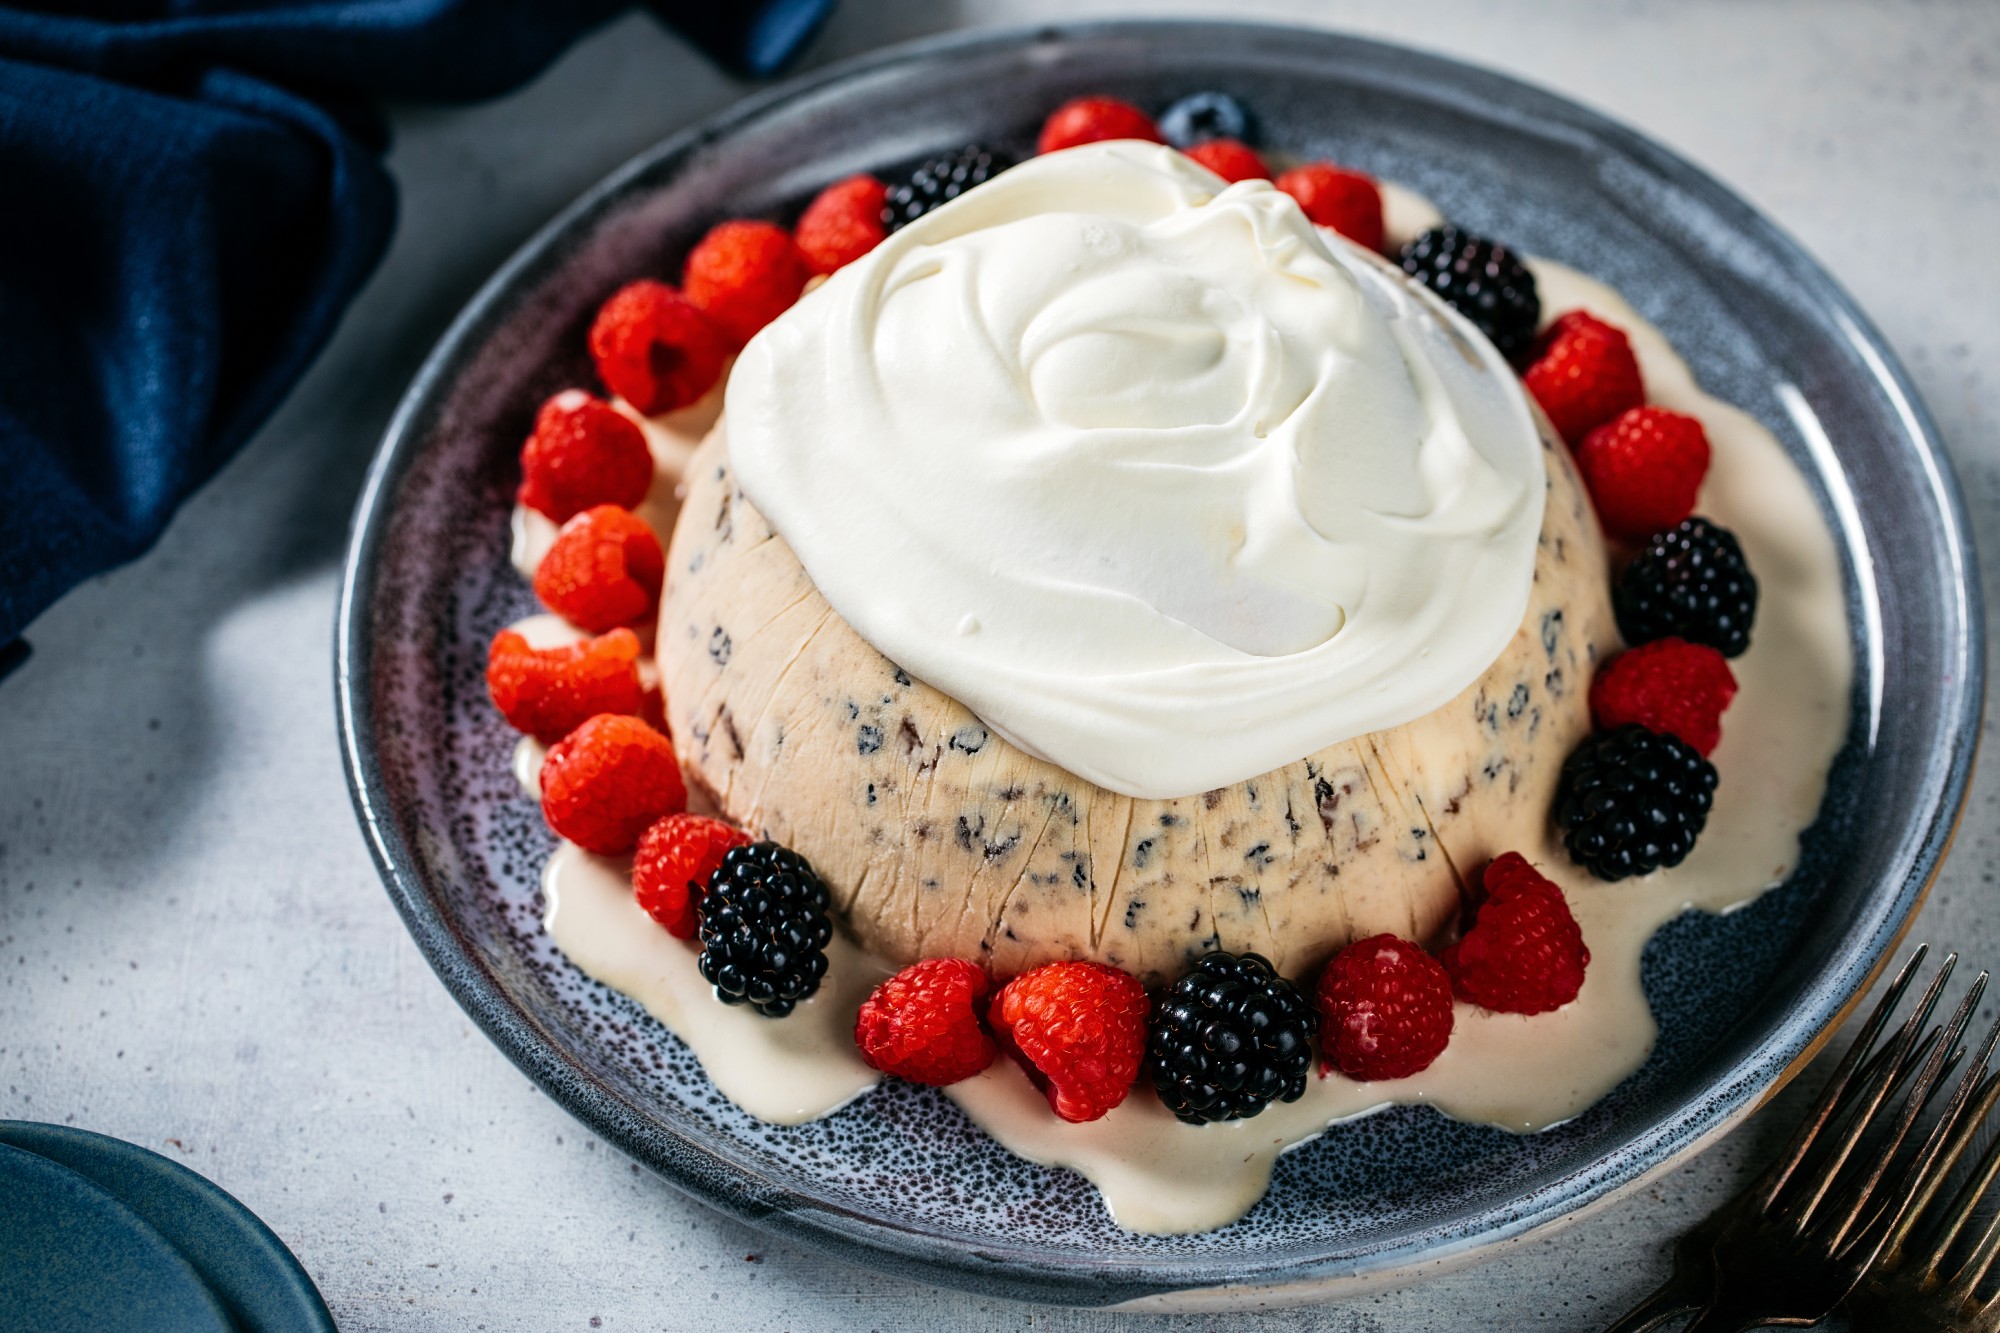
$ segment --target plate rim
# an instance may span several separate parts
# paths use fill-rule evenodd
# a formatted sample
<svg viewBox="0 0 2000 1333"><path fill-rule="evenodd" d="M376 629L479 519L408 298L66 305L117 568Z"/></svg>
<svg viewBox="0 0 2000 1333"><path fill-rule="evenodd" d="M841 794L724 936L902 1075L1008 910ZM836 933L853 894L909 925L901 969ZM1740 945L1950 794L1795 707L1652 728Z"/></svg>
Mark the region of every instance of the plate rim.
<svg viewBox="0 0 2000 1333"><path fill-rule="evenodd" d="M128 1197L129 1175L117 1184L75 1164L78 1157L114 1172L144 1175L184 1206L202 1209L232 1230L243 1245L232 1254L239 1261L250 1257L269 1286L253 1292L238 1273L216 1271L218 1256L185 1252L186 1238L160 1233L183 1258L233 1319L252 1323L262 1333L335 1333L335 1324L323 1298L299 1259L265 1221L239 1199L202 1174L140 1144L76 1126L15 1119L0 1119L0 1144L39 1156L95 1184L147 1222L146 1209Z"/></svg>
<svg viewBox="0 0 2000 1333"><path fill-rule="evenodd" d="M1135 18L955 30L864 53L760 91L655 143L606 175L533 233L479 288L426 356L386 428L357 501L342 569L333 648L337 725L348 789L378 872L421 953L464 1011L513 1063L578 1120L688 1194L731 1216L854 1262L886 1259L945 1285L1028 1299L1098 1306L1255 1286L1275 1303L1365 1289L1495 1251L1634 1191L1710 1145L1775 1094L1829 1038L1888 960L1927 894L1964 811L1984 711L1985 613L1964 497L1937 428L1895 352L1850 295L1790 234L1707 171L1613 117L1522 78L1441 54L1332 29L1256 21ZM1689 193L1751 240L1839 324L1905 426L1898 440L1924 469L1949 583L1946 699L1939 718L1948 756L1927 766L1922 789L1934 802L1911 817L1920 827L1895 894L1812 984L1841 996L1806 1025L1775 1029L1716 1081L1626 1142L1621 1151L1518 1197L1503 1218L1490 1213L1449 1239L1414 1239L1329 1259L1263 1264L1245 1254L1230 1278L1195 1284L1170 1275L1176 1263L1057 1264L952 1241L797 1196L742 1162L718 1158L665 1123L643 1119L544 1033L465 947L461 933L429 901L417 861L395 826L372 737L368 603L399 485L420 453L426 422L527 274L559 255L570 233L664 161L693 152L794 101L893 67L993 48L1081 44L1149 33L1203 42L1284 39L1446 73L1461 92L1490 88L1533 103L1536 114L1587 133ZM659 1157L662 1138L703 1159L707 1170Z"/></svg>
<svg viewBox="0 0 2000 1333"><path fill-rule="evenodd" d="M12 1161L15 1170L40 1179L44 1185L70 1192L71 1198L84 1201L98 1212L99 1217L115 1220L123 1234L148 1260L148 1278L170 1287L172 1296L184 1305L181 1314L207 1313L213 1320L207 1327L221 1333L235 1326L225 1305L193 1263L171 1240L122 1198L96 1180L56 1160L11 1144L0 1143L0 1169Z"/></svg>

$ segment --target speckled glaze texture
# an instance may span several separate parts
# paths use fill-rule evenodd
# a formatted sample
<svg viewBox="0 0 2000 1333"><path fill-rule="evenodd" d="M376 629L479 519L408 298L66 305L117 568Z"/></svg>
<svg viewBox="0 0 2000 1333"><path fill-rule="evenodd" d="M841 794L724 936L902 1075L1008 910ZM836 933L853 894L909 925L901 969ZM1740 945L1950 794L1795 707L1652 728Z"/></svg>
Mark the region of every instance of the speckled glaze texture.
<svg viewBox="0 0 2000 1333"><path fill-rule="evenodd" d="M992 1294L1093 1305L1143 1299L1213 1305L1217 1287L1243 1287L1243 1304L1319 1296L1467 1254L1561 1219L1666 1167L1748 1113L1826 1032L1891 947L1927 885L1961 804L1976 730L1984 652L1961 503L1928 419L1887 350L1840 290L1774 228L1708 178L1629 131L1531 87L1435 57L1334 35L1241 25L1136 23L947 38L872 57L771 92L639 158L558 218L491 281L434 353L387 434L358 514L340 615L336 671L344 746L357 808L391 893L423 951L467 1010L527 1073L596 1131L717 1208L864 1263ZM755 1122L717 1095L687 1051L636 1006L570 968L541 933L537 874L554 841L508 771L513 739L486 702L480 673L490 634L535 608L507 556L514 453L542 396L589 379L582 336L595 305L625 278L668 272L707 224L730 214L786 216L818 184L859 169L885 169L975 137L1025 150L1043 113L1067 95L1104 90L1153 106L1196 88L1221 88L1255 105L1271 142L1412 184L1460 222L1611 281L1667 333L1708 389L1771 425L1812 479L1846 556L1857 669L1851 734L1793 879L1740 912L1678 919L1648 946L1643 979L1662 1031L1647 1065L1577 1120L1533 1137L1461 1125L1406 1107L1340 1126L1280 1161L1269 1195L1238 1223L1209 1234L1151 1238L1118 1230L1082 1179L1011 1158L936 1093L891 1083L826 1120L783 1130ZM1815 415L1831 450L1797 428L1787 400Z"/></svg>

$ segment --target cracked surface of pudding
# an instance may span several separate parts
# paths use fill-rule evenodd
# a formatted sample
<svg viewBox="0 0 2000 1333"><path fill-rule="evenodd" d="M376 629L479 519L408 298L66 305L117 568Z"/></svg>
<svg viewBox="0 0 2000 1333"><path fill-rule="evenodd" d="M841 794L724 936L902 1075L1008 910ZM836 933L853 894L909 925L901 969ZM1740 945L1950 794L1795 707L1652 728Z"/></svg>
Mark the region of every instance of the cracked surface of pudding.
<svg viewBox="0 0 2000 1333"><path fill-rule="evenodd" d="M1596 661L1615 646L1604 545L1565 450L1546 439L1548 491L1527 614L1497 660L1457 698L1417 721L1328 746L1264 775L1188 798L1153 800L1113 793L1010 745L952 697L910 676L859 637L821 596L795 555L735 484L721 426L694 456L670 554L658 644L671 725L688 772L726 815L802 852L821 872L851 933L869 950L899 964L934 955L980 959L1003 976L1056 958L1096 958L1157 982L1211 948L1263 952L1288 974L1300 975L1347 941L1380 932L1433 940L1460 907L1460 874L1509 846L1539 844L1562 759L1590 727L1586 694Z"/></svg>

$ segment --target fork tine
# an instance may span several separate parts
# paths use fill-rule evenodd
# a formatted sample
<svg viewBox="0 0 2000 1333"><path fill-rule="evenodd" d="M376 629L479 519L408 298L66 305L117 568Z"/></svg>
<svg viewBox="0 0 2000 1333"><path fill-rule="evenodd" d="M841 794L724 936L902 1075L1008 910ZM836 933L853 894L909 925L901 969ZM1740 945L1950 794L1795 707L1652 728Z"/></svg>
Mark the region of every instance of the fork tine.
<svg viewBox="0 0 2000 1333"><path fill-rule="evenodd" d="M1960 1133L1961 1124L1982 1124L2000 1096L2000 1076L1987 1078L1987 1068L2000 1041L2000 1019L1989 1027L1976 1056L1945 1106L1907 1175L1918 1183L1895 1209L1879 1258L1884 1267L1896 1267L1903 1260L1906 1243L1936 1199L1971 1141Z"/></svg>
<svg viewBox="0 0 2000 1333"><path fill-rule="evenodd" d="M2000 1141L1996 1141L1981 1157L1978 1168L1954 1198L1947 1213L1948 1222L1933 1244L1931 1271L1936 1272L1971 1221L1982 1198L2000 1172ZM1996 1231L2000 1231L2000 1218L1996 1218L1985 1230L1952 1284L1970 1293L1995 1260ZM1952 1164L1967 1151L1996 1102L2000 1102L2000 1073L1989 1077L1975 1113L1965 1118L1954 1134Z"/></svg>
<svg viewBox="0 0 2000 1333"><path fill-rule="evenodd" d="M1821 1133L1842 1104L1849 1085L1855 1081L1857 1069L1865 1062L1893 1010L1899 1005L1916 972L1929 952L1929 944L1920 942L1885 991L1858 1036L1841 1059L1810 1113L1796 1130L1782 1157L1758 1190L1756 1201L1758 1211L1766 1210L1789 1181ZM1871 1078L1876 1061L1868 1061ZM1878 1053L1878 1060L1886 1057L1886 1051Z"/></svg>
<svg viewBox="0 0 2000 1333"><path fill-rule="evenodd" d="M1970 1300L2000 1255L2000 1214L1987 1223L1951 1286ZM1980 1188L1967 1200L1963 1215L1969 1219L1985 1191L2000 1173L2000 1140L1990 1145L1981 1160L1975 1179Z"/></svg>
<svg viewBox="0 0 2000 1333"><path fill-rule="evenodd" d="M1915 1070L1928 1061L1944 1035L1944 1028L1934 1027L1926 1032L1918 1045L1898 1066L1894 1077L1889 1084L1889 1096L1894 1097ZM1965 1052L1961 1043L1946 1062L1946 1070L1954 1068ZM1886 1064L1886 1058L1869 1073L1879 1073L1881 1064ZM1886 1057L1890 1052L1886 1047L1882 1054Z"/></svg>
<svg viewBox="0 0 2000 1333"><path fill-rule="evenodd" d="M1899 1033L1891 1049L1896 1053L1887 1063L1888 1076L1876 1078L1872 1086L1865 1085L1862 1107L1849 1121L1826 1158L1817 1166L1805 1197L1786 1206L1785 1211L1795 1229L1803 1230L1811 1221L1890 1094L1894 1076L1911 1050L1918 1044L1918 1036L1954 966L1957 954L1948 954L1910 1019ZM1903 1130L1907 1132L1907 1121L1914 1116L1906 1116Z"/></svg>
<svg viewBox="0 0 2000 1333"><path fill-rule="evenodd" d="M1959 1038L1973 1015L1987 985L1988 973L1981 971L1944 1027L1942 1039L1936 1042L1920 1073L1912 1082L1890 1137L1876 1148L1874 1162L1827 1244L1837 1253L1874 1198L1875 1192L1939 1085L1943 1069L1959 1046Z"/></svg>

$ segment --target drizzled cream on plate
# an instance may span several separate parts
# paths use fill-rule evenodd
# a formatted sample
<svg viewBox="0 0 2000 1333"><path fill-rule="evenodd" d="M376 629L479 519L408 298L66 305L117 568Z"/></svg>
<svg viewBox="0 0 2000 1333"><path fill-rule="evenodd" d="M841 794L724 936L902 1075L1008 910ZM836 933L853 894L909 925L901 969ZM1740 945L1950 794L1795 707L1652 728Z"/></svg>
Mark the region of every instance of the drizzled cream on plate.
<svg viewBox="0 0 2000 1333"><path fill-rule="evenodd" d="M1481 675L1521 624L1545 497L1542 453L1524 392L1498 355L1451 311L1373 259L1315 230L1290 198L1262 181L1228 185L1165 147L1116 142L1030 160L898 232L773 323L745 349L727 388L730 460L741 486L788 543L834 610L883 655L962 703L1013 744L1116 793L1166 799L1248 779L1345 739L1405 723L1439 708Z"/></svg>

